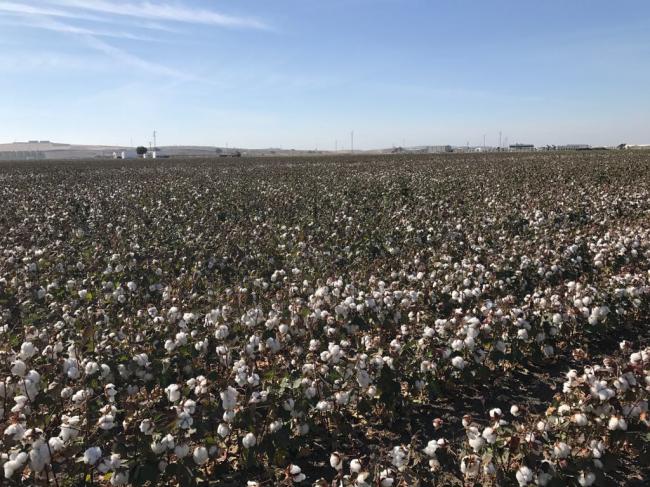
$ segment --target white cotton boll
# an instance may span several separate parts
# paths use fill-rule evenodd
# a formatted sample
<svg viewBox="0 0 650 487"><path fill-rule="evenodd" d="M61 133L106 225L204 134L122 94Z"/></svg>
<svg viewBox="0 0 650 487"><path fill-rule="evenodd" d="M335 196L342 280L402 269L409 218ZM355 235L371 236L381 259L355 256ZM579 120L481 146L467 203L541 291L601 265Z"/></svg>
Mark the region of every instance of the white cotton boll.
<svg viewBox="0 0 650 487"><path fill-rule="evenodd" d="M114 486L120 486L128 484L129 474L128 470L123 470L125 471L120 471L114 472L112 476L111 477L110 484Z"/></svg>
<svg viewBox="0 0 650 487"><path fill-rule="evenodd" d="M77 437L80 432L81 420L79 416L75 416L69 417L64 415L62 418L62 422L60 434L60 438L65 442L66 442Z"/></svg>
<svg viewBox="0 0 650 487"><path fill-rule="evenodd" d="M81 374L80 373L79 369L77 367L71 366L67 371L67 375L70 379L75 380L79 378Z"/></svg>
<svg viewBox="0 0 650 487"><path fill-rule="evenodd" d="M239 394L237 390L229 386L226 390L220 393L220 397L221 397L223 409L227 411L235 409L237 403L237 399Z"/></svg>
<svg viewBox="0 0 650 487"><path fill-rule="evenodd" d="M337 470L341 470L343 467L343 463L341 455L337 452L335 452L331 454L330 459L330 463L331 467Z"/></svg>
<svg viewBox="0 0 650 487"><path fill-rule="evenodd" d="M224 438L230 434L230 427L225 423L220 423L217 429L217 434L223 438Z"/></svg>
<svg viewBox="0 0 650 487"><path fill-rule="evenodd" d="M497 436L493 428L489 427L486 427L483 432L482 435L485 440L490 444L494 444L496 441Z"/></svg>
<svg viewBox="0 0 650 487"><path fill-rule="evenodd" d="M248 449L249 448L253 447L256 443L256 438L254 434L252 433L247 433L242 440L242 443L244 447Z"/></svg>
<svg viewBox="0 0 650 487"><path fill-rule="evenodd" d="M178 416L177 420L177 424L180 429L188 429L192 426L193 422L193 417L192 419L191 415L184 411L182 411Z"/></svg>
<svg viewBox="0 0 650 487"><path fill-rule="evenodd" d="M559 442L554 445L553 449L553 453L556 458L562 459L566 458L570 455L571 451L571 448L565 443L563 442Z"/></svg>
<svg viewBox="0 0 650 487"><path fill-rule="evenodd" d="M30 463L30 468L36 472L40 472L50 463L51 459L50 450L48 445L45 441L41 439L37 439L32 445L32 447L29 453Z"/></svg>
<svg viewBox="0 0 650 487"><path fill-rule="evenodd" d="M196 464L200 466L205 464L206 463L207 463L209 457L208 452L206 448L202 446L201 446L194 448L193 455L193 459Z"/></svg>
<svg viewBox="0 0 650 487"><path fill-rule="evenodd" d="M431 440L424 449L423 451L426 455L430 457L434 457L439 446L436 440Z"/></svg>
<svg viewBox="0 0 650 487"><path fill-rule="evenodd" d="M13 441L20 441L24 437L25 433L25 429L21 423L15 423L10 425L5 429L4 434L6 436L10 436Z"/></svg>
<svg viewBox="0 0 650 487"><path fill-rule="evenodd" d="M580 476L578 478L578 483L583 487L587 487L592 485L596 480L596 475L592 472L581 472Z"/></svg>
<svg viewBox="0 0 650 487"><path fill-rule="evenodd" d="M16 404L11 410L13 412L17 413L23 410L26 406L28 402L28 397L23 395L19 395L14 397L14 400Z"/></svg>
<svg viewBox="0 0 650 487"><path fill-rule="evenodd" d="M99 365L97 362L91 361L85 365L84 370L86 375L89 376L94 374L99 371Z"/></svg>
<svg viewBox="0 0 650 487"><path fill-rule="evenodd" d="M19 377L24 377L26 373L27 369L25 362L19 359L18 359L13 362L12 363L11 371L12 375Z"/></svg>
<svg viewBox="0 0 650 487"><path fill-rule="evenodd" d="M466 456L461 459L460 466L461 472L465 477L470 478L478 477L480 468L480 462L477 457L473 456Z"/></svg>
<svg viewBox="0 0 650 487"><path fill-rule="evenodd" d="M305 474L301 472L301 468L296 465L291 465L289 469L290 473L292 477L292 481L296 483L300 483L306 479L306 475Z"/></svg>
<svg viewBox="0 0 650 487"><path fill-rule="evenodd" d="M612 431L617 430L619 426L619 418L615 416L611 416L608 421L608 429Z"/></svg>
<svg viewBox="0 0 650 487"><path fill-rule="evenodd" d="M150 445L151 451L157 455L159 455L163 453L167 450L165 445L163 443L154 441Z"/></svg>
<svg viewBox="0 0 650 487"><path fill-rule="evenodd" d="M87 449L84 453L83 458L84 463L91 465L95 465L98 462L102 455L101 447L94 446L96 447L91 447Z"/></svg>
<svg viewBox="0 0 650 487"><path fill-rule="evenodd" d="M4 470L5 478L8 479L12 477L16 472L21 472L28 458L28 454L25 452L21 452L16 454L12 454L9 461L5 462L3 466Z"/></svg>
<svg viewBox="0 0 650 487"><path fill-rule="evenodd" d="M112 429L115 425L114 421L115 419L113 415L111 414L107 414L100 417L97 424L100 429L104 430L108 430Z"/></svg>
<svg viewBox="0 0 650 487"><path fill-rule="evenodd" d="M404 447L400 446L395 446L389 454L391 458L391 463L399 469L405 466L407 459L408 453Z"/></svg>
<svg viewBox="0 0 650 487"><path fill-rule="evenodd" d="M486 442L485 438L480 434L478 429L476 426L472 426L467 429L468 441L470 446L474 451L478 453L482 449Z"/></svg>
<svg viewBox="0 0 650 487"><path fill-rule="evenodd" d="M519 416L520 412L520 410L518 406L516 405L512 405L510 409L510 414L515 417Z"/></svg>
<svg viewBox="0 0 650 487"><path fill-rule="evenodd" d="M394 483L393 473L389 470L387 469L380 472L380 487L391 487Z"/></svg>
<svg viewBox="0 0 650 487"><path fill-rule="evenodd" d="M196 402L194 400L188 399L183 404L183 411L191 415L195 413L196 406Z"/></svg>
<svg viewBox="0 0 650 487"><path fill-rule="evenodd" d="M165 391L167 395L170 402L175 402L179 401L181 396L179 384L172 384L165 388Z"/></svg>
<svg viewBox="0 0 650 487"><path fill-rule="evenodd" d="M455 356L451 361L452 365L457 369L461 370L465 368L466 364L465 360L461 357L459 356Z"/></svg>
<svg viewBox="0 0 650 487"><path fill-rule="evenodd" d="M139 428L142 433L148 436L152 435L153 434L155 429L153 421L150 419L144 419L140 424Z"/></svg>
<svg viewBox="0 0 650 487"><path fill-rule="evenodd" d="M19 355L22 360L26 360L30 358L36 354L37 350L32 343L32 342L27 341L29 342L23 342L21 346L21 350Z"/></svg>
<svg viewBox="0 0 650 487"><path fill-rule="evenodd" d="M582 413L575 413L572 419L579 426L583 426L587 425L588 421L588 419L586 415Z"/></svg>
<svg viewBox="0 0 650 487"><path fill-rule="evenodd" d="M463 340L458 339L454 339L451 344L451 348L455 351L460 351L464 348L465 344L464 344Z"/></svg>
<svg viewBox="0 0 650 487"><path fill-rule="evenodd" d="M489 413L490 418L494 419L498 419L502 417L502 410L499 408L494 408L490 410Z"/></svg>
<svg viewBox="0 0 650 487"><path fill-rule="evenodd" d="M278 420L275 421L274 421L269 425L269 429L270 433L274 433L278 431L282 428L282 421Z"/></svg>
<svg viewBox="0 0 650 487"><path fill-rule="evenodd" d="M357 473L357 474L361 471L362 467L362 465L359 459L353 459L350 463L350 471L353 473Z"/></svg>
<svg viewBox="0 0 650 487"><path fill-rule="evenodd" d="M520 486L523 487L527 485L532 482L533 478L533 473L529 467L525 466L521 466L518 470L516 474L516 478Z"/></svg>
<svg viewBox="0 0 650 487"><path fill-rule="evenodd" d="M183 444L181 445L177 445L174 449L174 454L179 458L185 458L190 452L190 448L187 444Z"/></svg>
<svg viewBox="0 0 650 487"><path fill-rule="evenodd" d="M170 434L165 435L160 441L161 446L166 450L172 450L175 448L176 444L175 438Z"/></svg>
<svg viewBox="0 0 650 487"><path fill-rule="evenodd" d="M63 441L60 437L52 437L48 440L48 444L52 454L56 454L61 451L65 448L65 445Z"/></svg>

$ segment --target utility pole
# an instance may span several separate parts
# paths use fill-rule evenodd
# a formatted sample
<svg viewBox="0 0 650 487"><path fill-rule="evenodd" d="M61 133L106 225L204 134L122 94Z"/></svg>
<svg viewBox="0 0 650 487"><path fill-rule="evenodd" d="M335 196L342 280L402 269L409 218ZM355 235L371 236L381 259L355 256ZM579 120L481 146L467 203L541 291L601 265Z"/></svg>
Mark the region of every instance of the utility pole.
<svg viewBox="0 0 650 487"><path fill-rule="evenodd" d="M351 153L354 153L354 131L351 131Z"/></svg>
<svg viewBox="0 0 650 487"><path fill-rule="evenodd" d="M486 148L486 136L484 133L483 138L483 149L485 152Z"/></svg>
<svg viewBox="0 0 650 487"><path fill-rule="evenodd" d="M157 146L156 139L157 133L155 129L153 132L153 145L155 150L157 150Z"/></svg>
<svg viewBox="0 0 650 487"><path fill-rule="evenodd" d="M502 133L503 132L499 131L499 149L503 148L502 147Z"/></svg>

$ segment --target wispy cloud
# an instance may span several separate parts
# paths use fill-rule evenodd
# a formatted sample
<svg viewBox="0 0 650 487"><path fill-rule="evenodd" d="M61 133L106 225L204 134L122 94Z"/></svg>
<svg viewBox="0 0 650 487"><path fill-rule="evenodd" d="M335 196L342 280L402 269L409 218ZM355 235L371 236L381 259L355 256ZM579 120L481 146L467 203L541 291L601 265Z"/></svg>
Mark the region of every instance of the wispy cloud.
<svg viewBox="0 0 650 487"><path fill-rule="evenodd" d="M262 29L269 29L268 25L260 20L253 18L224 14L213 10L201 9L167 3L146 1L142 2L128 2L101 0L45 0L52 4L70 9L78 9L90 12L119 16L133 17L143 19L211 25L226 27L232 27Z"/></svg>
<svg viewBox="0 0 650 487"><path fill-rule="evenodd" d="M128 52L104 42L92 36L81 36L85 41L87 46L103 53L122 64L136 68L151 74L169 77L185 81L196 80L195 78L187 73L162 65L146 60Z"/></svg>
<svg viewBox="0 0 650 487"><path fill-rule="evenodd" d="M154 38L123 31L117 31L83 28L55 21L47 17L40 17L32 18L28 16L20 15L19 18L8 21L0 19L0 24L33 28L68 34L88 35L99 37L106 37L138 41L157 42L160 40Z"/></svg>
<svg viewBox="0 0 650 487"><path fill-rule="evenodd" d="M180 81L197 81L197 78L185 72L156 63L145 59L102 41L99 37L106 36L133 39L137 37L129 33L113 33L97 31L73 26L54 19L43 17L35 17L29 21L30 27L45 29L75 36L88 48L98 51L111 58L123 67L132 67L149 74L169 78Z"/></svg>
<svg viewBox="0 0 650 487"><path fill-rule="evenodd" d="M0 1L0 12L15 14L26 16L43 16L59 18L74 19L97 21L101 21L102 18L91 14L53 8L44 8L41 6L36 6L23 3L14 2Z"/></svg>

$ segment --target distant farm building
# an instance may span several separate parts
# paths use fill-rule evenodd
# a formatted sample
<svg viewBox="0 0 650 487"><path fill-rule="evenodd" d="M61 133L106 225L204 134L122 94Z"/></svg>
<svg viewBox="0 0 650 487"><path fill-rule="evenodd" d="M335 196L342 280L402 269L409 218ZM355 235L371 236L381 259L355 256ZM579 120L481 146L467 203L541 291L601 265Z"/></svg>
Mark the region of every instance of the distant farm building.
<svg viewBox="0 0 650 487"><path fill-rule="evenodd" d="M622 144L618 146L619 149L632 150L650 150L650 144Z"/></svg>
<svg viewBox="0 0 650 487"><path fill-rule="evenodd" d="M432 146L427 146L424 150L428 153L442 153L453 152L453 148L449 145L436 145Z"/></svg>
<svg viewBox="0 0 650 487"><path fill-rule="evenodd" d="M536 147L532 144L526 144L516 143L518 144L513 144L509 146L510 151L521 152L530 151L534 151Z"/></svg>
<svg viewBox="0 0 650 487"><path fill-rule="evenodd" d="M585 144L566 144L568 145L563 145L557 146L557 150L590 150L592 146Z"/></svg>

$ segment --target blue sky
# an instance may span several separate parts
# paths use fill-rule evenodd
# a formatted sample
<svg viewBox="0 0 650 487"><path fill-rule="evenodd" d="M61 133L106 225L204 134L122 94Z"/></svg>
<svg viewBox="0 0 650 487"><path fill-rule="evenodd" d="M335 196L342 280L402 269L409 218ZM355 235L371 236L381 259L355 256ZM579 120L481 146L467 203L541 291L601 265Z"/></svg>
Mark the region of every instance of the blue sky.
<svg viewBox="0 0 650 487"><path fill-rule="evenodd" d="M0 143L36 138L73 143L112 144L148 143L155 128L161 145L182 144L328 149L349 147L350 130L355 130L355 148L374 148L404 145L484 143L496 145L500 130L509 142L614 144L650 142L650 1L548 0L435 1L427 0L0 0Z"/></svg>

